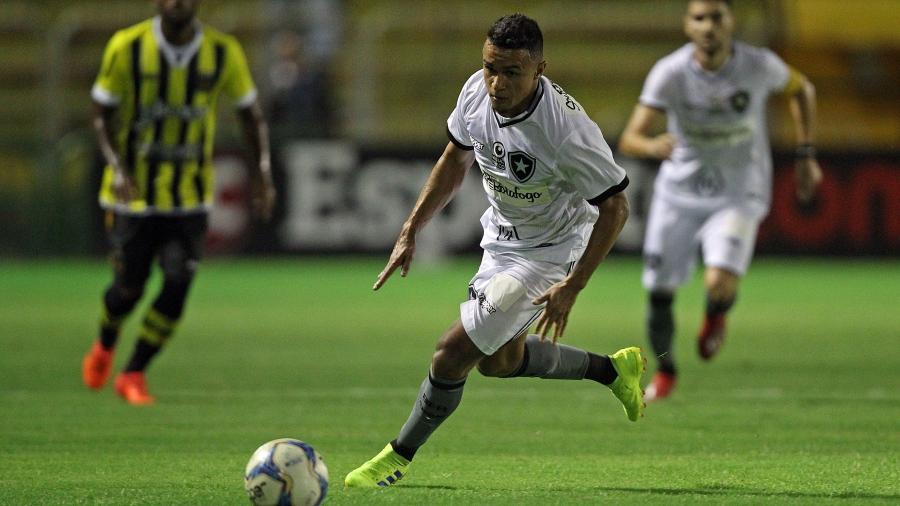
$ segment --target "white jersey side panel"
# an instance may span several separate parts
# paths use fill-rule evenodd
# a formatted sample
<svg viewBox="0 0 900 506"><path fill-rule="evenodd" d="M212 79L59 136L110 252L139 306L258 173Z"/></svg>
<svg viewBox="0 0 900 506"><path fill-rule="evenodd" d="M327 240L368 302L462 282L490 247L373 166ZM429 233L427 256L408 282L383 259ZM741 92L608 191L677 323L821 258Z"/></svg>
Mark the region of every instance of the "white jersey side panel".
<svg viewBox="0 0 900 506"><path fill-rule="evenodd" d="M654 190L659 197L682 206L712 208L739 201L766 212L771 200L771 180L772 162L766 122L766 104L771 93L782 89L788 84L789 68L779 57L769 50L735 42L732 58L717 72L704 71L692 56L695 45L689 43L657 62L647 78L640 99L641 104L667 111L668 131L676 138L676 146L671 158L663 162Z"/></svg>
<svg viewBox="0 0 900 506"><path fill-rule="evenodd" d="M485 232L480 245L487 251L512 252L536 260L563 263L579 259L598 216L597 208L586 200L610 195L622 190L627 184L626 172L614 162L612 153L599 128L585 113L580 105L560 87L542 75L537 98L522 116L512 119L502 118L492 109L481 70L468 79L448 120L448 133L456 145L473 148L482 176L483 184L490 206L480 219Z"/></svg>

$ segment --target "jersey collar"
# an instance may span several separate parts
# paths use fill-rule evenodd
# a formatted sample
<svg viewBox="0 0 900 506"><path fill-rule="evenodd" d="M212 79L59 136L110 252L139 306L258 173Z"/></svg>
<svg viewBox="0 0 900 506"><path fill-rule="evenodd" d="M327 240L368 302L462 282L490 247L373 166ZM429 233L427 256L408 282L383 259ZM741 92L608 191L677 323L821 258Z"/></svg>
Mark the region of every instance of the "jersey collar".
<svg viewBox="0 0 900 506"><path fill-rule="evenodd" d="M492 108L491 110L500 128L502 128L510 126L528 119L535 110L539 104L544 92L543 77L539 81L539 86L532 101L526 110L513 118L507 118L500 115Z"/></svg>
<svg viewBox="0 0 900 506"><path fill-rule="evenodd" d="M732 44L732 50L726 61L717 70L711 71L707 70L702 67L699 62L694 56L695 46L691 42L691 50L690 65L694 72L706 76L724 76L729 74L736 65L735 61L738 57L738 45L734 41Z"/></svg>
<svg viewBox="0 0 900 506"><path fill-rule="evenodd" d="M152 21L152 29L154 37L160 50L171 67L178 67L183 68L187 66L193 56L198 50L202 42L203 35L202 26L196 19L194 20L195 34L194 38L187 44L180 46L172 45L165 37L162 31L161 24L161 16L155 16Z"/></svg>

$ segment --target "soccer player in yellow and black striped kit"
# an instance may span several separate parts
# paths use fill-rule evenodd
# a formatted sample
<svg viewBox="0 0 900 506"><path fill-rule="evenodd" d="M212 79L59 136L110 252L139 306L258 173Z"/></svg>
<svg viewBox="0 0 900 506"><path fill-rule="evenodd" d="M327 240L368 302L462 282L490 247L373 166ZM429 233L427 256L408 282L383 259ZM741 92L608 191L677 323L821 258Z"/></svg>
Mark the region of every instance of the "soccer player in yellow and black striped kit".
<svg viewBox="0 0 900 506"><path fill-rule="evenodd" d="M212 145L214 140L216 103L223 92L236 106L247 141L253 149L256 161L252 179L254 209L262 219L269 219L276 195L271 178L267 127L257 101L257 92L240 45L235 39L197 21L196 12L200 0L155 0L158 16L117 32L107 45L99 74L91 92L94 103L94 126L106 165L99 200L108 213L107 225L113 250L114 279L104 294L99 337L83 360L82 375L86 386L99 390L109 377L113 352L122 322L142 296L154 260L158 260L164 276L162 290L146 313L132 357L115 381L115 391L130 404L152 404L155 398L147 392L144 371L177 327L201 253L213 191Z"/></svg>

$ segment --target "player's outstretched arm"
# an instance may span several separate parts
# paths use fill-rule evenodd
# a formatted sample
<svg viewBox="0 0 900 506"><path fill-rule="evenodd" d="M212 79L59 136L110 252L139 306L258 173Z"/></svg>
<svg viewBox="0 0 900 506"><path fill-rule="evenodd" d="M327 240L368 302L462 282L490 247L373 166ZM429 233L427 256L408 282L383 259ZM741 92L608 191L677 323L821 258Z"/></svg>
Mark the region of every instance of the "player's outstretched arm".
<svg viewBox="0 0 900 506"><path fill-rule="evenodd" d="M127 203L137 196L137 188L131 173L132 168L125 166L114 146L112 129L113 119L117 111L116 107L109 106L94 102L93 104L92 123L100 148L105 160L113 169L113 176L112 189L117 200L122 203Z"/></svg>
<svg viewBox="0 0 900 506"><path fill-rule="evenodd" d="M271 160L268 127L258 102L254 101L251 105L238 109L237 113L240 119L245 139L252 149L257 169L251 173L252 179L252 203L255 214L264 222L268 222L271 218L276 198L276 193L271 174Z"/></svg>
<svg viewBox="0 0 900 506"><path fill-rule="evenodd" d="M650 133L664 121L665 112L639 103L635 108L620 138L618 149L623 153L632 157L662 160L669 158L674 150L675 140L671 134L667 133L656 135Z"/></svg>
<svg viewBox="0 0 900 506"><path fill-rule="evenodd" d="M474 151L464 150L449 141L447 146L432 171L422 190L412 211L403 225L388 262L377 278L372 288L377 291L399 267L402 278L407 275L414 255L416 234L428 221L450 201L462 182L466 172L474 161Z"/></svg>
<svg viewBox="0 0 900 506"><path fill-rule="evenodd" d="M815 86L802 74L797 73L791 77L800 83L795 92L790 95L790 104L791 114L794 122L798 145L796 152L795 177L797 196L801 202L809 202L814 196L823 176L816 158L815 139L816 97Z"/></svg>
<svg viewBox="0 0 900 506"><path fill-rule="evenodd" d="M554 343L562 336L566 326L569 314L579 293L587 284L594 271L607 256L623 227L629 214L629 205L626 195L620 192L599 203L599 215L585 250L572 272L563 280L553 285L540 297L533 301L534 305L547 304L535 330L543 340L550 333Z"/></svg>

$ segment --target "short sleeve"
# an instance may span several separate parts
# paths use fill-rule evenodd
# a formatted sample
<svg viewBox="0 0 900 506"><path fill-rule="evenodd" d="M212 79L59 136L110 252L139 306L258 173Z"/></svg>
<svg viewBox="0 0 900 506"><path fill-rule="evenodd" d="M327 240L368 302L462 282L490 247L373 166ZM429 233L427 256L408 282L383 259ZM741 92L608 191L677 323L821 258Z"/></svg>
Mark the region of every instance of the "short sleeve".
<svg viewBox="0 0 900 506"><path fill-rule="evenodd" d="M256 101L257 95L257 90L251 75L245 54L241 46L236 40L232 40L228 45L228 53L226 57L225 81L223 85L223 89L225 93L235 104L239 108L247 107L251 105Z"/></svg>
<svg viewBox="0 0 900 506"><path fill-rule="evenodd" d="M639 100L641 104L658 109L665 110L669 110L673 103L673 95L672 90L674 85L671 72L666 64L666 60L661 60L655 64L649 73L645 81Z"/></svg>
<svg viewBox="0 0 900 506"><path fill-rule="evenodd" d="M605 198L622 190L627 184L626 171L615 162L610 148L598 127L592 124L592 128L581 128L569 135L562 145L557 156L557 164L563 177L568 181L585 200L591 200L601 196Z"/></svg>
<svg viewBox="0 0 900 506"><path fill-rule="evenodd" d="M468 91L473 78L470 78L464 86L459 95L454 109L451 113L447 121L447 133L451 142L461 149L472 151L473 147L470 143L470 136L465 122Z"/></svg>
<svg viewBox="0 0 900 506"><path fill-rule="evenodd" d="M790 69L784 61L776 54L768 49L762 49L761 55L762 57L762 64L765 74L765 83L768 90L777 92L785 89L789 83L790 75Z"/></svg>
<svg viewBox="0 0 900 506"><path fill-rule="evenodd" d="M91 96L97 103L107 106L117 106L128 91L129 81L128 59L124 51L126 47L120 34L115 34L110 40L105 49L102 60L100 70L92 88Z"/></svg>

